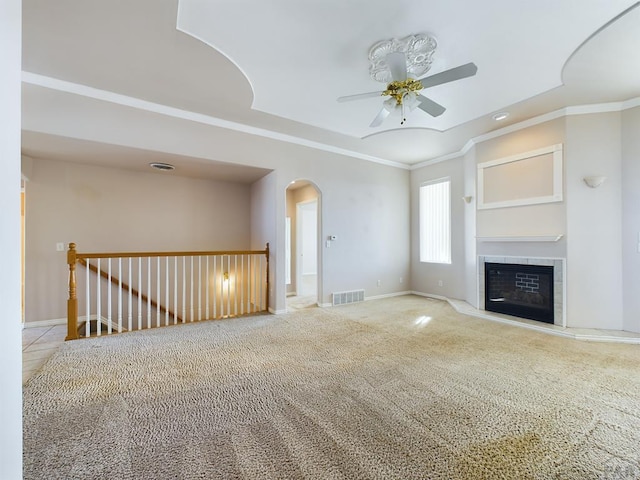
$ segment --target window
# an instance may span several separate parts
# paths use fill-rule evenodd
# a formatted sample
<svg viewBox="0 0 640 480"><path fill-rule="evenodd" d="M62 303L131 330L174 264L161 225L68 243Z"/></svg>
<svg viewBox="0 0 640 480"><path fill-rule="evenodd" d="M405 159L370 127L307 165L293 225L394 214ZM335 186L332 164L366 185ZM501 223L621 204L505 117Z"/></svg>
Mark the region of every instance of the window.
<svg viewBox="0 0 640 480"><path fill-rule="evenodd" d="M450 178L445 178L422 184L419 193L420 247L420 262L451 264L451 231L450 208Z"/></svg>

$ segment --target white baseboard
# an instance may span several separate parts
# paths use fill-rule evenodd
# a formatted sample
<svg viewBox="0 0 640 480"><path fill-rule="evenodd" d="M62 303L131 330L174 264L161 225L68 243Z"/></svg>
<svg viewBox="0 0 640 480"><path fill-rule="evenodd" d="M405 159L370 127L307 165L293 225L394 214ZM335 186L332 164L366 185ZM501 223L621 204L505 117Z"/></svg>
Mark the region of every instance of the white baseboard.
<svg viewBox="0 0 640 480"><path fill-rule="evenodd" d="M277 310L270 307L269 306L268 312L269 310L269 313L277 315L287 313L287 311L288 310L284 309Z"/></svg>
<svg viewBox="0 0 640 480"><path fill-rule="evenodd" d="M24 322L21 327L24 329L30 328L47 327L59 325L67 325L67 318L58 318L56 319L52 319L36 321Z"/></svg>
<svg viewBox="0 0 640 480"><path fill-rule="evenodd" d="M373 300L402 296L409 295L413 293L415 293L411 291L403 291L399 292L395 292L391 293L372 296L366 296L364 300L366 301Z"/></svg>
<svg viewBox="0 0 640 480"><path fill-rule="evenodd" d="M455 306L451 303L447 297L435 294L431 294L422 292L414 291L410 291L412 292L407 292L414 295L421 296L434 299L446 301L449 302L455 309Z"/></svg>

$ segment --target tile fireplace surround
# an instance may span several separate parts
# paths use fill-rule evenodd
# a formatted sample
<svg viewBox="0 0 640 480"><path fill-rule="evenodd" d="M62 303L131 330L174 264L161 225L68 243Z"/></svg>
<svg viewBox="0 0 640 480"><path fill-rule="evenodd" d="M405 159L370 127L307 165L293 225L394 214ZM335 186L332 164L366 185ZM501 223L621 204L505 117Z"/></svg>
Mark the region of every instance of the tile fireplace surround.
<svg viewBox="0 0 640 480"><path fill-rule="evenodd" d="M480 310L485 310L485 262L493 263L530 265L553 266L554 284L554 325L566 327L566 297L564 285L565 273L565 259L561 258L518 257L510 256L478 256L478 304Z"/></svg>

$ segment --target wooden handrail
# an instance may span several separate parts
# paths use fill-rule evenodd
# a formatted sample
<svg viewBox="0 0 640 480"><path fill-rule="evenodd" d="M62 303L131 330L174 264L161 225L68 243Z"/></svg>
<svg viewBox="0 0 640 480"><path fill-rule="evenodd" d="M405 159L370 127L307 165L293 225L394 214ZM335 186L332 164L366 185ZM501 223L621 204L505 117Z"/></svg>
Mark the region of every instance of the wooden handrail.
<svg viewBox="0 0 640 480"><path fill-rule="evenodd" d="M267 254L269 249L255 251L251 250L225 251L187 251L151 252L127 252L105 253L76 253L76 258L80 259L101 258L111 258L162 257L187 256L210 256L233 255L244 255Z"/></svg>
<svg viewBox="0 0 640 480"><path fill-rule="evenodd" d="M131 294L137 298L140 297L144 302L148 302L155 308L159 308L163 313L167 313L174 318L174 313L161 304L158 304L155 300L151 299L136 289L123 282L113 275L110 277L108 273L100 269L93 265L89 264L89 270L108 280L110 279L112 284L117 285L121 285L122 289L126 291L131 290ZM80 258L77 262L87 268L87 263L84 258ZM183 323L183 319L179 316L176 315L175 317L179 322Z"/></svg>

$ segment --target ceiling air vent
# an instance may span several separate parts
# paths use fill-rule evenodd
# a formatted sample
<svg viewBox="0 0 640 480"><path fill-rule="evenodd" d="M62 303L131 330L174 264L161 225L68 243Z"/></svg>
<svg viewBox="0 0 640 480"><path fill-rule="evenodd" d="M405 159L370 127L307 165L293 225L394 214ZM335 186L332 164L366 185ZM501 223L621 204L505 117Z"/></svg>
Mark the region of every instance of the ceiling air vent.
<svg viewBox="0 0 640 480"><path fill-rule="evenodd" d="M154 162L149 164L149 166L155 169L163 171L171 171L175 169L175 166L167 163Z"/></svg>

